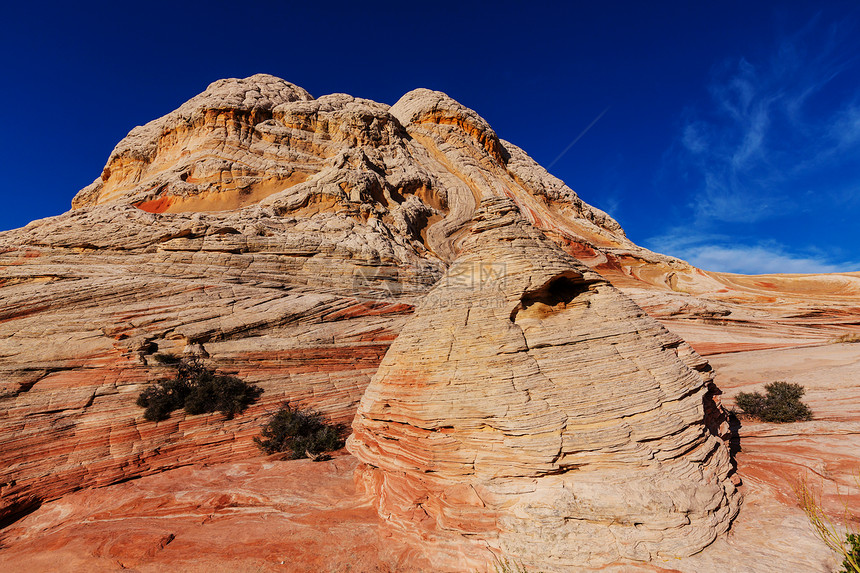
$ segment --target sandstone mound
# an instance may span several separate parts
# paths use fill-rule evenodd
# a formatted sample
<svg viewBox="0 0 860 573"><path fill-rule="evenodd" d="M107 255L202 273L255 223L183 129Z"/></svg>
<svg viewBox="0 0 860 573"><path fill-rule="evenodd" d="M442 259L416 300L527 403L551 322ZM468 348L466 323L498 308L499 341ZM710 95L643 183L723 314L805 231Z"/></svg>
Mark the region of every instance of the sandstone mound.
<svg viewBox="0 0 860 573"><path fill-rule="evenodd" d="M417 88L392 106L337 93L315 98L294 84L263 74L216 82L177 110L131 131L114 149L99 177L74 198L72 211L0 234L0 520L4 523L77 489L102 487L178 467L230 461L257 454L251 439L268 413L285 400L311 405L339 421L348 421L387 349L447 268L447 278L424 303L421 318L442 307L440 330L427 332L427 354L403 356L419 335L413 322L385 366L415 369L414 404L399 394L403 417L393 428L428 438L374 442L373 416L355 446L378 469L365 473L391 523L425 535L415 497L434 490L442 496L422 503L432 527L446 527L462 545L464 532L480 530L492 547L531 559L545 549L552 563L600 563L617 555L639 557L690 552L724 528L736 502L725 480L725 449L712 436L724 434L706 366L683 342L657 326L603 280L561 252L576 258L690 339L709 351L815 342L857 329L859 277L739 277L708 273L634 245L613 218L590 206L513 144L500 139L483 117L441 93ZM170 374L156 354L206 353L210 365L265 388L261 402L233 420L177 413L165 423L145 423L134 399L149 384ZM440 388L439 400L427 399L423 389L444 371L441 337L448 336L458 370L448 374L468 391L455 399ZM497 258L513 274L497 294L473 291L469 271L498 280ZM559 552L545 544L580 530L597 542ZM581 387L558 392L553 385L561 370L575 372ZM678 493L668 501L654 497L663 486ZM623 496L622 506L603 499L601 491ZM440 428L446 409L460 413ZM688 485L706 483L712 477L691 499ZM482 415L493 424L475 426ZM608 489L594 487L598 475Z"/></svg>
<svg viewBox="0 0 860 573"><path fill-rule="evenodd" d="M480 197L513 190L524 197L533 193L528 185L518 183L499 159L514 167L532 160L508 158L504 144L479 116L440 93L416 89L398 108L337 93L315 99L302 89L270 75L218 81L172 113L133 130L115 147L98 179L75 197L72 211L0 235L0 519L11 518L76 489L101 486L179 466L232 459L256 453L250 439L269 410L285 399L319 408L337 420L348 421L377 364L416 303L439 277L455 251L456 232L470 220ZM157 354L181 355L188 352L207 353L210 364L265 388L262 401L234 420L178 414L162 424L145 423L134 399L146 385L171 373L154 359ZM581 202L568 188L544 172L528 179L535 188L561 190L579 224L609 236L618 224ZM442 115L424 113L432 108L448 110Z"/></svg>
<svg viewBox="0 0 860 573"><path fill-rule="evenodd" d="M360 403L348 449L367 465L362 479L378 499L380 513L419 537L437 531L458 531L535 567L556 570L608 564L621 558L640 560L687 556L700 550L727 528L738 509L738 496L730 478L730 455L721 435L726 429L707 363L598 275L569 256L520 217L510 200L486 199L462 243L462 252L436 287L429 293L389 350Z"/></svg>

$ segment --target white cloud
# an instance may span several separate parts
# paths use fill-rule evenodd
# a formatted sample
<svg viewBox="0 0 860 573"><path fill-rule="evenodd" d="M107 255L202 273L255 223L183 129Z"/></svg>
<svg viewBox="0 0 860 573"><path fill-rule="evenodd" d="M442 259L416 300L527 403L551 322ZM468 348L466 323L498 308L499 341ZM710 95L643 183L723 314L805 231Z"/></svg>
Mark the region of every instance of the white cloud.
<svg viewBox="0 0 860 573"><path fill-rule="evenodd" d="M813 23L779 45L769 60L752 62L744 58L715 68L710 89L711 105L688 109L676 144L667 156L694 187L688 203L697 223L726 222L750 223L776 217L796 210L799 206L792 199L794 181L813 178L836 164L844 164L847 156L860 148L860 93L842 94L835 108L831 97L816 101L814 95L826 92L832 82L856 65L856 61L839 53L841 40L835 28L821 29L820 25Z"/></svg>
<svg viewBox="0 0 860 573"><path fill-rule="evenodd" d="M732 168L736 170L742 170L753 161L762 158L766 158L767 149L764 149L764 141L767 134L770 121L769 115L770 111L767 105L762 104L746 118L747 123L747 127L741 143L735 150L731 160Z"/></svg>
<svg viewBox="0 0 860 573"><path fill-rule="evenodd" d="M622 203L618 196L610 194L608 195L601 196L595 204L599 208L614 218L618 218L622 205Z"/></svg>
<svg viewBox="0 0 860 573"><path fill-rule="evenodd" d="M750 245L731 242L731 237L724 235L705 236L684 234L681 229L672 234L652 238L646 241L648 248L661 253L683 259L697 267L705 270L743 274L808 273L830 273L860 270L860 262L836 262L825 253L815 252L800 253L792 251L780 244L771 241Z"/></svg>
<svg viewBox="0 0 860 573"><path fill-rule="evenodd" d="M856 102L852 102L836 114L829 128L830 136L838 143L840 147L848 147L860 142L860 106Z"/></svg>
<svg viewBox="0 0 860 573"><path fill-rule="evenodd" d="M708 147L707 139L703 131L703 126L696 122L686 123L683 130L682 144L686 150L693 154L699 154L705 152Z"/></svg>
<svg viewBox="0 0 860 573"><path fill-rule="evenodd" d="M759 246L703 246L692 248L681 257L698 267L708 270L745 274L800 273L831 273L845 271L846 266L833 264L821 258L799 256L785 253L778 249L774 250ZM860 270L858 265L852 267Z"/></svg>

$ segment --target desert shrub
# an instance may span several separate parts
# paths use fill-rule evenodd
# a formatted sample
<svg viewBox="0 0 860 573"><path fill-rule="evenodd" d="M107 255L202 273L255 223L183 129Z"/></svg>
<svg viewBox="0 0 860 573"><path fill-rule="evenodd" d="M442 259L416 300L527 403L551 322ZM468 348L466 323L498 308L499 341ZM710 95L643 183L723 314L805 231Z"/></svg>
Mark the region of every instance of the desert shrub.
<svg viewBox="0 0 860 573"><path fill-rule="evenodd" d="M138 406L145 408L144 419L151 421L159 421L169 418L171 412L183 408L189 415L220 411L227 419L231 419L256 400L262 392L261 388L249 384L233 376L221 375L208 368L198 358L182 359L175 364L176 372L174 378L161 381L145 389L139 396L136 402Z"/></svg>
<svg viewBox="0 0 860 573"><path fill-rule="evenodd" d="M800 400L806 390L799 384L788 383L783 381L777 381L765 385L765 396L758 392L750 393L739 392L735 400L737 406L743 410L745 414L755 417L766 422L781 423L812 420L812 410Z"/></svg>
<svg viewBox="0 0 860 573"><path fill-rule="evenodd" d="M184 404L185 411L189 414L199 414L217 411L221 413L229 420L243 411L258 398L262 390L258 387L249 384L233 376L219 375L207 370L206 375L201 377L193 384Z"/></svg>
<svg viewBox="0 0 860 573"><path fill-rule="evenodd" d="M846 533L846 539L845 546L847 554L846 554L842 564L843 569L839 573L860 573L860 534L850 533Z"/></svg>
<svg viewBox="0 0 860 573"><path fill-rule="evenodd" d="M843 558L842 567L838 573L860 573L860 532L856 527L849 525L856 522L856 517L851 515L847 498L843 500L845 509L841 519L846 525L842 526L832 519L823 509L821 493L810 485L805 476L801 476L794 484L794 493L816 536L838 555ZM857 485L860 486L860 471L855 477Z"/></svg>
<svg viewBox="0 0 860 573"><path fill-rule="evenodd" d="M173 379L159 382L146 388L138 397L136 403L140 407L145 408L144 418L149 421L159 421L169 418L171 412L184 406L185 399L190 389L186 381Z"/></svg>
<svg viewBox="0 0 860 573"><path fill-rule="evenodd" d="M153 359L160 364L171 365L177 364L181 361L180 357L171 354L163 353L157 353L153 355Z"/></svg>
<svg viewBox="0 0 860 573"><path fill-rule="evenodd" d="M289 452L293 460L308 457L318 460L323 453L343 448L346 428L343 424L333 424L327 421L320 412L295 408L286 402L262 427L260 436L253 439L260 450L267 454Z"/></svg>

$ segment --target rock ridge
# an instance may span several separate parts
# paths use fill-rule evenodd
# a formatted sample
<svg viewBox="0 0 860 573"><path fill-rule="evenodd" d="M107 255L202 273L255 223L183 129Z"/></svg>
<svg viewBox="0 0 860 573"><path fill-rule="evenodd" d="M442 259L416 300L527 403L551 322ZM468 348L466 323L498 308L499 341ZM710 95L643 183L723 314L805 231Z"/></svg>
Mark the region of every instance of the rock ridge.
<svg viewBox="0 0 860 573"><path fill-rule="evenodd" d="M461 244L461 252L438 284L427 294L390 348L360 402L347 448L366 465L360 479L378 501L379 513L419 539L436 531L459 531L533 567L548 570L601 566L622 559L645 561L695 554L728 528L738 510L739 496L729 476L733 470L727 444L728 428L708 364L600 276L565 253L521 217L513 200L492 197L485 199Z"/></svg>
<svg viewBox="0 0 860 573"><path fill-rule="evenodd" d="M707 272L634 245L612 217L588 204L519 148L501 138L480 115L438 91L415 89L392 106L342 94L315 97L287 81L262 75L218 81L174 112L135 129L112 152L99 178L77 194L71 211L0 235L0 520L8 522L47 503L30 517L38 524L52 502L76 490L105 487L176 468L231 462L256 455L251 439L269 413L286 400L319 409L338 422L352 421L365 390L377 373L355 444L369 463L359 473L360 486L381 494L379 512L425 561L453 567L458 555L473 553L470 539L551 570L619 558L623 570L659 567L637 560L688 553L721 531L735 510L737 497L725 480L724 416L705 353L725 364L727 353L776 351L803 345L814 351L840 334L858 332L859 274L742 276ZM133 400L147 385L169 374L155 354L207 353L209 365L265 388L261 402L233 421L180 414L159 425L145 423ZM399 360L429 367L415 373L415 386L396 384L394 355L377 371L396 338ZM445 399L454 386L434 386L450 352L461 367L452 374L467 400ZM816 409L851 418L850 391L841 391L838 405L821 389ZM609 385L634 391L600 394L599 408L583 413L593 398L590 370ZM378 397L396 388L403 415L386 423ZM578 529L607 543L571 543L568 549L545 545ZM661 501L650 483L629 494L642 479L633 466L679 494ZM548 382L570 371L582 386L564 394ZM787 429L815 451L829 439ZM599 496L604 480L623 502L620 506ZM719 553L739 536L721 536L707 551ZM696 570L699 556L671 562L686 571ZM770 459L757 459L765 481L774 479ZM694 349L647 318L641 308L692 344ZM372 437L390 430L404 433L402 443ZM490 378L484 397L468 382ZM414 342L420 335L436 346L436 354ZM423 320L440 326L439 332L414 324ZM442 424L448 406L461 413ZM698 497L687 486L707 482ZM612 524L615 513L634 519ZM803 554L791 563L813 563ZM664 471L678 472L663 483Z"/></svg>

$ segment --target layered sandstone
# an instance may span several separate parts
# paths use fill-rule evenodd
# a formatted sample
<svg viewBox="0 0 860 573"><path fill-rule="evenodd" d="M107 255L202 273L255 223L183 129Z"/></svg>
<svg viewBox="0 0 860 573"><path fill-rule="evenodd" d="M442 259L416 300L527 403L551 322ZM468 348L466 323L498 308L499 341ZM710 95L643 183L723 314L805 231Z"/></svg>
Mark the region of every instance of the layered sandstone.
<svg viewBox="0 0 860 573"><path fill-rule="evenodd" d="M103 487L185 466L224 462L257 454L251 440L269 411L286 399L312 406L345 423L353 418L359 400L390 345L442 275L473 241L476 209L485 199L510 198L524 219L570 255L597 272L705 354L827 343L841 333L860 331L860 275L744 277L701 271L682 261L637 247L610 216L587 204L514 145L499 138L483 118L438 91L416 89L391 106L342 94L314 98L303 89L268 75L218 81L176 111L133 130L114 150L100 176L73 199L73 211L0 234L0 519L6 524L44 504L31 518L47 524L53 501L79 489ZM203 353L209 364L264 387L262 401L234 420L178 414L159 424L145 422L133 400L146 385L171 373L154 359L159 354ZM675 406L711 385L704 364L685 345L650 322L645 329L670 360L687 363L703 385ZM456 555L468 541L454 529L454 537L413 539L412 549L433 562L436 555ZM720 529L692 522L677 531L682 553ZM632 304L574 262L584 281L636 315ZM422 516L391 512L386 527L412 527ZM503 534L491 533L493 547L529 554ZM460 513L473 497L466 491L446 494ZM665 539L644 543L642 555L662 555ZM510 245L536 240L531 226L518 222L522 236ZM38 527L27 537L38 547ZM826 419L822 434L836 435ZM140 512L158 512L142 502ZM521 540L535 539L525 528Z"/></svg>
<svg viewBox="0 0 860 573"><path fill-rule="evenodd" d="M370 503L353 485L353 471L358 461L351 456L338 456L322 465L305 461L247 460L204 467L181 468L98 489L86 489L44 504L40 509L0 531L0 567L5 571L112 571L124 567L142 571L245 571L438 571L439 555L451 555L454 544L451 536L415 544L414 539L386 526ZM833 345L732 353L712 357L719 383L729 401L736 391L758 389L762 379L787 376L807 387L806 399L816 414L814 421L779 426L746 422L738 429L740 449L736 456L745 502L730 530L698 554L682 559L666 558L650 563L625 561L598 569L604 573L681 571L685 573L771 573L776 563L784 570L826 573L837 569L838 562L814 535L792 497L791 488L800 471L807 471L813 487L823 487L826 505L834 517L841 517L847 493L851 508L859 502L851 475L860 464L860 434L857 430L860 394L855 383L860 354L852 344ZM458 545L476 560L486 556L482 566L463 570L494 571L487 548L462 542Z"/></svg>
<svg viewBox="0 0 860 573"><path fill-rule="evenodd" d="M0 358L3 447L0 451L0 515L13 515L78 488L103 485L173 467L253 453L252 437L266 413L283 400L305 402L346 423L384 352L415 305L444 271L457 231L470 220L480 196L506 193L566 201L571 219L600 236L621 232L616 222L587 205L518 150L502 143L482 118L439 92L415 90L393 107L340 94L313 99L306 91L272 76L218 81L174 112L134 130L114 149L99 179L76 195L71 212L0 234ZM207 355L212 366L230 371L264 388L263 401L233 421L177 415L157 426L143 421L133 399L147 384L171 374L152 358L159 353L178 355L191 352Z"/></svg>
<svg viewBox="0 0 860 573"><path fill-rule="evenodd" d="M130 570L143 572L174 571L209 573L309 571L387 573L418 569L431 570L431 561L417 557L403 541L386 536L373 507L356 493L351 475L357 462L351 456L341 455L328 462L251 460L202 468L180 468L106 488L85 490L68 495L5 530L0 562L4 572L52 573L58 570L88 572Z"/></svg>
<svg viewBox="0 0 860 573"><path fill-rule="evenodd" d="M726 530L739 509L736 488L728 477L732 469L725 437L728 431L707 363L594 272L575 260L523 220L510 200L486 198L461 243L461 253L421 305L390 348L361 401L347 448L368 466L362 478L377 499L380 513L407 528L461 531L531 566L551 570L604 565L622 559L645 561L695 554ZM445 570L458 571L457 562Z"/></svg>
<svg viewBox="0 0 860 573"><path fill-rule="evenodd" d="M321 409L336 420L348 422L368 381L418 296L428 286L391 263L382 263L372 245L378 234L363 228L321 229L311 223L296 231L285 221L257 219L249 226L237 216L230 220L182 215L160 222L152 215L130 207L119 213L97 209L50 220L31 230L31 238L42 232L54 244L9 248L0 257L3 263L0 383L2 446L0 450L3 512L16 512L82 487L98 486L201 461L222 461L256 453L252 440L265 416L283 400L303 402ZM261 401L235 420L222 420L220 415L189 416L177 412L169 420L156 424L144 421L134 401L145 385L172 373L153 358L157 354L181 354L204 353L210 365L235 374L265 389ZM56 231L66 224L83 230L94 223L106 236L89 238L90 247L56 244L73 238ZM375 295L392 279L402 288L383 300ZM331 255L351 248L358 254L352 262ZM111 246L92 245L100 240Z"/></svg>

